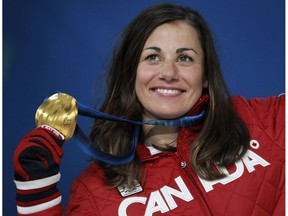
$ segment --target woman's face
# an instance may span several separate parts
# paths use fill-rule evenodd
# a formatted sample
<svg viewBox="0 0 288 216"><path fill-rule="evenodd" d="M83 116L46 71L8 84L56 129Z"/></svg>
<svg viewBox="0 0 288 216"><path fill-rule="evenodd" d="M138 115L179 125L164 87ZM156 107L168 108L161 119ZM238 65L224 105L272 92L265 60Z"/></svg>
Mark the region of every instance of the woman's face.
<svg viewBox="0 0 288 216"><path fill-rule="evenodd" d="M135 88L137 96L144 109L143 120L160 119L167 119L176 118L184 115L191 109L201 96L203 87L207 87L207 82L204 78L203 65L203 53L197 33L195 29L184 22L164 24L156 28L148 38L145 44L142 52L137 70Z"/></svg>

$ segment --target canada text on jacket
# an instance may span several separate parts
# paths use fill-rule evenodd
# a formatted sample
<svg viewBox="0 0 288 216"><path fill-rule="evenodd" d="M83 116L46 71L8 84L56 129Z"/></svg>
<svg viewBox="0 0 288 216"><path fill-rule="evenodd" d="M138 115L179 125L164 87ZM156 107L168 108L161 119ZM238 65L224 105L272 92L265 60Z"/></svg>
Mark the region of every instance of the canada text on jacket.
<svg viewBox="0 0 288 216"><path fill-rule="evenodd" d="M164 213L172 210L178 207L178 206L173 197L177 197L182 200L188 202L192 201L194 199L193 196L186 185L180 175L174 179L178 187L177 189L168 186L164 186L158 190L151 192L149 197L140 196L136 196L125 198L121 203L118 209L118 216L125 216L127 215L126 211L128 207L136 203L146 205L145 216L150 216L154 214L152 213L159 212ZM241 177L244 172L245 168L250 173L255 171L255 166L260 165L263 167L270 165L270 163L249 149L240 161L235 162L236 169L233 173L229 173L226 168L221 168L221 171L228 175L225 178L213 181L209 181L199 178L202 185L205 191L208 192L214 189L213 186L217 184L221 184L225 185L236 180Z"/></svg>

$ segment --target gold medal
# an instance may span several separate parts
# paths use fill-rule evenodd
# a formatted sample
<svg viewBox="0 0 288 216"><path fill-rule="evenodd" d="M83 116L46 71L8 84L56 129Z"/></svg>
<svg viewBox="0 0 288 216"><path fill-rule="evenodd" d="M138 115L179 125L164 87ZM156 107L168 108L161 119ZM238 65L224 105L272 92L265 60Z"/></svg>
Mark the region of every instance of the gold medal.
<svg viewBox="0 0 288 216"><path fill-rule="evenodd" d="M52 127L62 134L65 138L65 141L68 141L73 135L76 126L78 114L77 101L71 96L64 93L55 93L42 103L37 110L35 116L36 126L47 125Z"/></svg>

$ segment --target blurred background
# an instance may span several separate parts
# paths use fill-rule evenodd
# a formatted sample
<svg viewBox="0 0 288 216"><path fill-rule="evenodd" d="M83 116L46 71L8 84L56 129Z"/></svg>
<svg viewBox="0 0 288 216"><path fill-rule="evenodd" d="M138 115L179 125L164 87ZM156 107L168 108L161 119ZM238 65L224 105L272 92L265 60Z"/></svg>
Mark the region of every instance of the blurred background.
<svg viewBox="0 0 288 216"><path fill-rule="evenodd" d="M101 0L69 1L43 0L39 1L25 0L3 0L3 168L3 216L16 215L15 196L15 186L13 180L13 152L23 136L35 128L35 111L45 98L55 91L60 91L70 94L80 102L90 106L94 106L99 96L102 74L108 62L120 32L138 13L150 5L164 1L141 0L137 1L116 0L112 1ZM285 45L285 0L236 0L232 1L226 0L219 1L211 0L179 0L171 2L187 5L196 9L205 17L213 32L225 79L233 95L242 95L248 98L276 95L285 92L285 64L284 59ZM63 194L63 204L66 205L69 195L69 189L73 181L83 168L88 165L88 157L79 150L73 137L64 147L65 155L62 160L61 169L62 178L59 187ZM79 125L88 133L92 120L79 117Z"/></svg>

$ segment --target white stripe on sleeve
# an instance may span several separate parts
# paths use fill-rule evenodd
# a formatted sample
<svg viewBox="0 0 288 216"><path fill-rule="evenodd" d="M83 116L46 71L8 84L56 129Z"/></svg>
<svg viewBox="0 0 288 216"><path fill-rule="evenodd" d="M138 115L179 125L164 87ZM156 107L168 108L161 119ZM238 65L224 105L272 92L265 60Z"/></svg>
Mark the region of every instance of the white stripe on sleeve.
<svg viewBox="0 0 288 216"><path fill-rule="evenodd" d="M60 178L61 178L61 174L59 173L53 176L41 179L29 181L20 181L14 180L15 184L16 184L16 188L20 190L26 190L37 189L45 187L53 184L59 182Z"/></svg>
<svg viewBox="0 0 288 216"><path fill-rule="evenodd" d="M22 215L29 214L30 214L42 211L57 205L60 203L61 203L62 196L60 196L48 202L32 206L28 207L25 207L17 206L17 210L19 214L24 214Z"/></svg>

